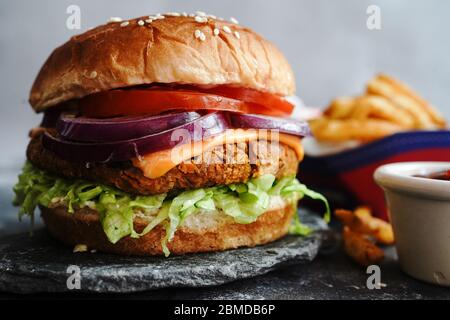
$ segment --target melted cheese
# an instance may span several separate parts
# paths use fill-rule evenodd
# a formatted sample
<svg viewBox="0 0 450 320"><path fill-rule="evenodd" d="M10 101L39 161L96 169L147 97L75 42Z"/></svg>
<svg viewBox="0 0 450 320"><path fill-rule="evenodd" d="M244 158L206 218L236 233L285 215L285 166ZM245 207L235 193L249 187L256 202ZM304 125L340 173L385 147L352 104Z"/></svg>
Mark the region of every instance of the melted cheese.
<svg viewBox="0 0 450 320"><path fill-rule="evenodd" d="M201 141L182 144L171 149L163 150L148 154L142 157L133 159L133 165L141 169L146 177L153 179L160 177L167 173L168 171L187 160L201 155L219 145L239 143L260 140L270 140L275 141L278 139L280 143L284 144L292 148L296 153L298 158L302 160L304 154L300 138L282 133L276 133L270 136L270 131L258 130L230 129L221 134Z"/></svg>

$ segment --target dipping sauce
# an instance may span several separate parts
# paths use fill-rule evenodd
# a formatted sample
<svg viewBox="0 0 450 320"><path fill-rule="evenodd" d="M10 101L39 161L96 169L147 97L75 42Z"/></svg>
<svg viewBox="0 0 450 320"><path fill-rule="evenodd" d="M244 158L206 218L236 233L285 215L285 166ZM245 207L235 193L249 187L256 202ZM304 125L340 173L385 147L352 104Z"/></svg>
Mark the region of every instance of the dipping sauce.
<svg viewBox="0 0 450 320"><path fill-rule="evenodd" d="M415 177L425 178L437 180L443 180L450 181L450 170L445 170L447 171L442 171L433 173L426 175L416 175Z"/></svg>

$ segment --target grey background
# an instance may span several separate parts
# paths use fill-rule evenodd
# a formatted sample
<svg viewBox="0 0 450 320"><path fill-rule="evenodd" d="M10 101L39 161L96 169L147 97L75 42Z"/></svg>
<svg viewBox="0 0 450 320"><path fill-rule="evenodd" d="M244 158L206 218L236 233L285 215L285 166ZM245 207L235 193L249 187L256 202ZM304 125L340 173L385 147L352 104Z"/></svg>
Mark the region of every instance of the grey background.
<svg viewBox="0 0 450 320"><path fill-rule="evenodd" d="M1 153L0 166L18 166L23 162L28 130L39 122L40 116L34 114L27 102L30 87L41 65L53 49L67 40L70 36L107 21L110 16L119 16L126 18L152 13L172 11L192 11L201 10L227 18L233 16L277 44L286 55L293 67L297 78L298 93L308 105L325 106L334 96L358 93L363 90L364 83L376 73L381 71L394 75L407 82L435 104L449 117L450 113L450 103L447 96L450 80L450 36L450 1L398 0L385 1L345 0L338 1L326 0L313 1L285 0L196 0L190 1L186 0L70 1L50 1L0 0L0 147ZM370 32L366 27L366 9L369 4L379 5L382 13L382 30ZM81 6L81 30L68 30L65 23L67 18L66 9L71 3Z"/></svg>

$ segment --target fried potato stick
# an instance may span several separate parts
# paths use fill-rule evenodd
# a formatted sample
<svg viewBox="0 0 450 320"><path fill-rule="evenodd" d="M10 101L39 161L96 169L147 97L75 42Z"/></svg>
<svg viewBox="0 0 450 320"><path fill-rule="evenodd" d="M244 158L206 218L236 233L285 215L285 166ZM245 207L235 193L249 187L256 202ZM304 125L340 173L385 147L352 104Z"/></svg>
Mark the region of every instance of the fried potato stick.
<svg viewBox="0 0 450 320"><path fill-rule="evenodd" d="M390 101L384 97L371 95L358 97L355 101L355 106L352 111L351 118L360 119L373 118L377 119L381 119L395 123L402 126L406 129L412 129L414 126L414 118L406 111L402 109L397 107Z"/></svg>
<svg viewBox="0 0 450 320"><path fill-rule="evenodd" d="M392 226L387 222L381 219L372 216L370 209L366 207L358 207L354 212L347 210L339 209L335 211L335 215L345 226L349 227L352 231L372 236L377 242L386 245L391 245L395 242L394 237Z"/></svg>
<svg viewBox="0 0 450 320"><path fill-rule="evenodd" d="M348 256L352 259L359 264L363 266L368 266L374 264L379 264L384 258L384 254L383 250L378 247L366 237L359 233L352 231L349 227L345 226L343 230L343 239L344 249Z"/></svg>
<svg viewBox="0 0 450 320"><path fill-rule="evenodd" d="M355 107L355 103L356 99L352 97L338 97L333 100L330 104L330 105L324 113L327 117L334 119L342 119L349 118L353 111Z"/></svg>
<svg viewBox="0 0 450 320"><path fill-rule="evenodd" d="M386 81L385 78L376 77L367 84L367 92L368 94L381 96L391 101L400 108L409 113L415 119L415 128L420 129L434 129L438 127L442 127L442 123L434 121L430 113L436 114L437 118L437 112L431 112L431 107L426 107L420 104L409 95L406 94L391 83ZM444 125L445 127L445 120Z"/></svg>
<svg viewBox="0 0 450 320"><path fill-rule="evenodd" d="M404 131L404 129L401 125L384 120L374 119L348 119L344 120L336 119L321 118L310 121L311 129L316 139L320 141L337 142L342 142L350 140L356 140L364 142L367 142L382 138L389 135L399 132Z"/></svg>
<svg viewBox="0 0 450 320"><path fill-rule="evenodd" d="M399 92L413 100L425 110L430 116L435 123L441 128L446 128L446 121L436 108L421 97L406 84L389 76L385 74L380 74L376 77L380 80L390 84L394 88Z"/></svg>

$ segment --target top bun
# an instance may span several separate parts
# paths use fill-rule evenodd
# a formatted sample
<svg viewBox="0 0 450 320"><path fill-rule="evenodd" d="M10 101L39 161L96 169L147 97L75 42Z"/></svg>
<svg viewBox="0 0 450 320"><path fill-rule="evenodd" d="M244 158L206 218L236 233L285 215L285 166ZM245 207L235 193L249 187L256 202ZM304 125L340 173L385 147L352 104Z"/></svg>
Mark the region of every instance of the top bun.
<svg viewBox="0 0 450 320"><path fill-rule="evenodd" d="M236 24L208 17L207 22L202 22L203 17L167 16L150 21L148 16L121 22L111 22L71 38L68 42L54 50L41 69L32 87L29 100L34 109L38 112L65 101L76 98L80 98L93 93L123 87L154 83L175 83L209 85L228 84L251 88L284 96L295 94L295 79L291 68L284 56L274 45L251 30Z"/></svg>

